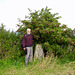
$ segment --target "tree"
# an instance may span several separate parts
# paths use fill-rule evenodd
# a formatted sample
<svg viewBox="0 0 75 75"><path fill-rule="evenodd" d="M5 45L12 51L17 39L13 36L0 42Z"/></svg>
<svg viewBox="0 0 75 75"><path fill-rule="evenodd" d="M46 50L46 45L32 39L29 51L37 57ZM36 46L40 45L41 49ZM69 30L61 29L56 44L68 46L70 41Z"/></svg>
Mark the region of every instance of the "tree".
<svg viewBox="0 0 75 75"><path fill-rule="evenodd" d="M18 28L17 32L20 32L22 34L21 37L22 38L25 33L26 35L26 30L27 28L31 28L32 32L31 34L33 34L35 38L34 43L34 44L38 43L42 43L43 44L43 48L47 50L49 51L47 52L54 52L55 55L61 55L68 49L66 49L69 44L74 45L75 45L75 44L69 36L69 30L67 26L63 24L62 26L61 23L57 22L59 21L57 20L61 18L61 16L56 16L59 14L57 13L52 14L50 11L51 9L50 10L47 6L45 9L43 7L40 11L36 11L36 9L33 13L30 9L28 9L30 12L29 16L25 16L25 20L21 20L19 21L23 24L21 25L18 24L19 28ZM63 49L66 45L65 51L62 50L62 47Z"/></svg>
<svg viewBox="0 0 75 75"><path fill-rule="evenodd" d="M12 31L11 33L8 29L8 31L4 29L5 25L2 24L0 28L0 59L7 58L15 58L15 59L19 58L20 55L21 57L21 51L19 50L19 46L18 45L20 44L18 44L20 40L18 38L18 34L16 37L16 33Z"/></svg>

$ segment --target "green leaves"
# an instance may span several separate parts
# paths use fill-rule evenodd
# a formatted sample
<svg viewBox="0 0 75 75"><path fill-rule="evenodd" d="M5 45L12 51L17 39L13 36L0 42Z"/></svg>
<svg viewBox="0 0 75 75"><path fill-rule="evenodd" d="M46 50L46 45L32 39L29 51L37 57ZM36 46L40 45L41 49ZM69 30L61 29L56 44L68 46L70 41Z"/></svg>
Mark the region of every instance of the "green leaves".
<svg viewBox="0 0 75 75"><path fill-rule="evenodd" d="M26 34L26 29L29 28L31 28L32 32L33 36L34 34L35 39L34 44L38 43L42 43L43 44L45 49L49 51L51 50L52 51L56 54L62 55L60 54L64 51L60 49L63 47L61 47L62 45L65 46L66 45L67 47L70 43L71 45L74 44L72 40L70 34L71 36L72 30L68 28L65 24L63 25L62 26L60 22L59 24L58 18L59 19L62 17L57 15L59 14L57 13L52 14L50 10L52 10L47 7L46 8L42 8L42 9L38 11L36 9L33 13L29 8L30 13L29 17L26 18L28 19L22 20L22 24L23 22L25 26L23 27L22 28L20 31L22 34L23 36L24 32L23 34L24 31ZM19 27L18 31L20 29Z"/></svg>
<svg viewBox="0 0 75 75"><path fill-rule="evenodd" d="M17 36L15 32L12 31L12 32L7 31L2 26L0 31L0 59L3 59L3 58L16 58L19 57L21 55L20 50L18 49L20 46L17 45L19 40L21 40L18 38L18 35ZM19 47L17 48L17 46ZM20 43L19 44L20 44ZM19 53L18 52L19 52ZM18 53L18 54L17 53Z"/></svg>

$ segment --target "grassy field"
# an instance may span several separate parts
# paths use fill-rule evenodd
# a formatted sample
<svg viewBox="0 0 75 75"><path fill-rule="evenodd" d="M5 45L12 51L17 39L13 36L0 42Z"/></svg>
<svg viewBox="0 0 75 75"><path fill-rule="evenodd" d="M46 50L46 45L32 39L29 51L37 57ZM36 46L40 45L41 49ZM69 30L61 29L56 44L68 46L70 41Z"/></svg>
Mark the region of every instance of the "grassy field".
<svg viewBox="0 0 75 75"><path fill-rule="evenodd" d="M38 60L33 61L32 63L28 63L28 65L26 68L24 62L24 57L19 59L20 60L13 60L15 59L9 60L1 60L0 63L0 75L75 75L75 61L69 62L70 61L66 61L66 63L63 59L62 61L64 61L64 62L62 62L58 59L56 58L52 58L48 56L42 60L38 61Z"/></svg>

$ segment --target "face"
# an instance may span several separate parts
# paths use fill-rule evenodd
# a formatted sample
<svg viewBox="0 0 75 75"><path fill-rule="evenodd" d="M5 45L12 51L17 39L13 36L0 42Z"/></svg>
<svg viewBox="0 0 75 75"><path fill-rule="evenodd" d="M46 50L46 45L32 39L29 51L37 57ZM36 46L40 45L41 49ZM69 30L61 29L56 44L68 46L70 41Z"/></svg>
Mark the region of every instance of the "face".
<svg viewBox="0 0 75 75"><path fill-rule="evenodd" d="M30 34L32 32L29 30L27 30L27 34Z"/></svg>

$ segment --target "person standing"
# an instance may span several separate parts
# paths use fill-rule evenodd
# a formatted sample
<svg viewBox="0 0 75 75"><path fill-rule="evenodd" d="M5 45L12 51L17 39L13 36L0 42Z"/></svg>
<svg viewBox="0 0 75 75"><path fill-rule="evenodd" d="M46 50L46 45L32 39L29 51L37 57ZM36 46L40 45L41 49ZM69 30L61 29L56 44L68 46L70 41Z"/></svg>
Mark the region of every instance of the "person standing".
<svg viewBox="0 0 75 75"><path fill-rule="evenodd" d="M23 46L24 52L27 48L27 54L25 54L25 64L27 68L28 63L29 62L27 61L32 62L33 54L33 40L34 36L29 33L31 33L31 29L29 27L27 30L27 35L26 33L23 37Z"/></svg>

